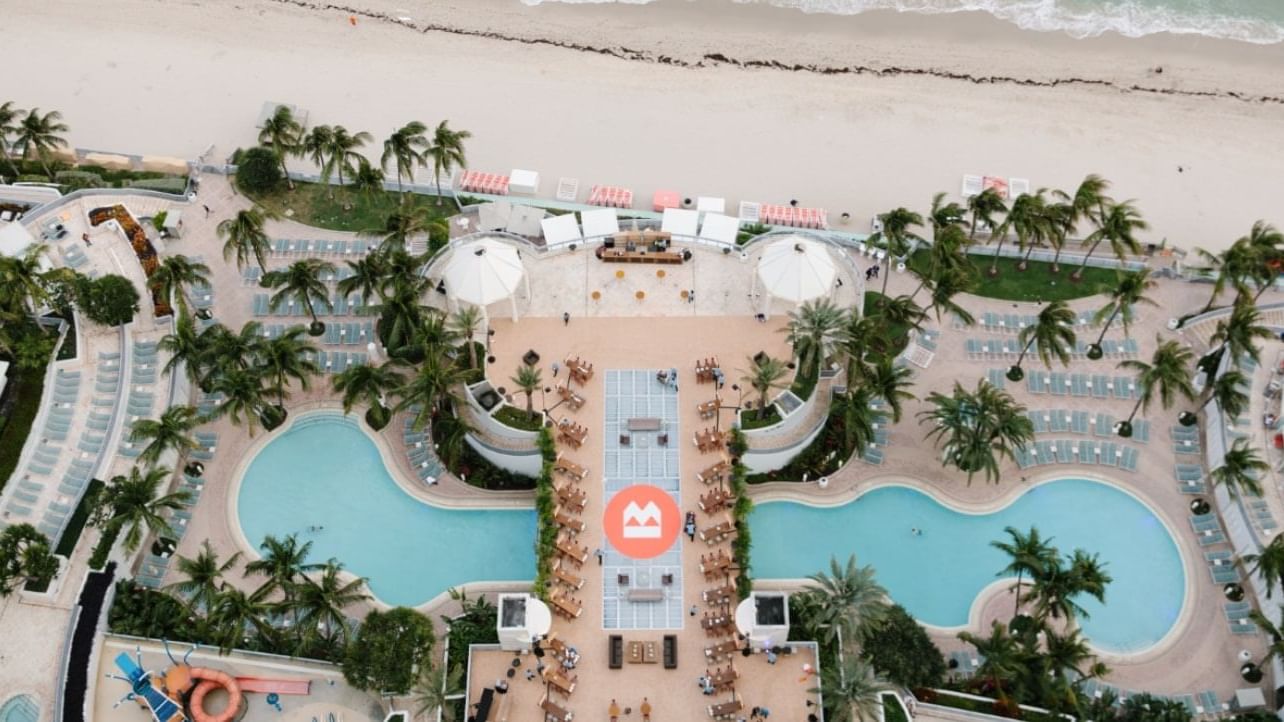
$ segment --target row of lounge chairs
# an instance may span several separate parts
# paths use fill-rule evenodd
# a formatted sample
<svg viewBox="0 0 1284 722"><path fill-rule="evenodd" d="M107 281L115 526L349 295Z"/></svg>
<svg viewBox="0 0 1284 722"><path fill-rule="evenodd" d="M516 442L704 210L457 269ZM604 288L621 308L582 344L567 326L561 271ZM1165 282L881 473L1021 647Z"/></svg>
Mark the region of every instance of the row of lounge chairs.
<svg viewBox="0 0 1284 722"><path fill-rule="evenodd" d="M252 312L255 317L278 316L293 316L300 317L309 316L308 306L291 298L282 298L277 305L273 306L270 293L254 294L252 302ZM330 299L330 306L318 303L313 303L312 312L319 317L356 315L362 312L363 304L359 294L344 295L336 293Z"/></svg>
<svg viewBox="0 0 1284 722"><path fill-rule="evenodd" d="M1184 706L1192 716L1213 716L1229 711L1230 705L1219 701L1217 694L1212 689L1195 694L1187 694L1166 696L1164 695L1148 694L1154 699L1176 702ZM1114 699L1114 706L1119 707L1128 699L1141 694L1137 692L1116 687L1090 678L1083 683L1082 690L1091 699L1101 699L1108 694Z"/></svg>
<svg viewBox="0 0 1284 722"><path fill-rule="evenodd" d="M1095 437L1109 439L1116 437L1114 417L1108 414L1060 409L1027 410L1027 415L1033 424L1035 433L1069 433L1085 435L1090 433ZM1150 425L1147 420L1139 419L1133 421L1133 434L1131 441L1144 443L1149 440Z"/></svg>
<svg viewBox="0 0 1284 722"><path fill-rule="evenodd" d="M435 484L440 476L446 471L443 465L436 455L431 438L422 430L415 430L415 418L418 414L418 408L412 407L404 422L403 433L403 440L407 448L407 459L410 465L420 480L429 485Z"/></svg>
<svg viewBox="0 0 1284 722"><path fill-rule="evenodd" d="M886 448L889 442L888 426L885 422L886 416L885 410L886 406L884 401L880 398L875 398L871 403L871 408L879 414L874 422L874 438L867 446L862 457L864 462L874 465L880 465L884 462Z"/></svg>
<svg viewBox="0 0 1284 722"><path fill-rule="evenodd" d="M1200 435L1199 426L1184 427L1180 426L1171 426L1170 433L1173 443L1174 453L1198 456L1201 455Z"/></svg>
<svg viewBox="0 0 1284 722"><path fill-rule="evenodd" d="M125 458L137 458L145 446L143 442L131 442L130 436L134 423L153 417L156 398L155 387L159 377L160 359L157 342L153 340L136 340L133 345L128 397L126 403L126 411L127 426L122 435L118 453Z"/></svg>
<svg viewBox="0 0 1284 722"><path fill-rule="evenodd" d="M366 365L368 361L368 355L363 352L339 352L322 350L317 353L317 364L323 373L342 373L351 367Z"/></svg>
<svg viewBox="0 0 1284 722"><path fill-rule="evenodd" d="M363 239L345 240L305 239L276 239L272 241L271 250L272 254L280 256L294 255L309 256L322 256L326 255L345 256L354 256L363 255L376 248L378 244Z"/></svg>
<svg viewBox="0 0 1284 722"><path fill-rule="evenodd" d="M1059 396L1067 395L1082 398L1134 400L1140 397L1135 378L1126 376L1110 376L1099 374L1090 375L1081 373L1069 374L1058 372L1050 373L1036 370L1029 373L1027 377L1027 390L1033 394L1049 394Z"/></svg>
<svg viewBox="0 0 1284 722"><path fill-rule="evenodd" d="M1017 333L1025 327L1034 325L1037 321L1037 315L1006 313L986 312L976 318L976 325L986 330L1004 332ZM1096 326L1095 312L1088 310L1077 313L1076 325L1081 327ZM961 330L967 326L956 316L954 320L954 327Z"/></svg>
<svg viewBox="0 0 1284 722"><path fill-rule="evenodd" d="M965 340L965 350L970 360L1018 360L1024 349L1024 345L1017 338L993 340L970 338ZM1131 339L1125 339L1121 341L1104 340L1102 344L1105 358L1118 359L1127 359L1136 358L1138 351L1137 341ZM1071 358L1081 360L1087 358L1089 343L1081 340L1070 351ZM1038 345L1032 344L1025 358L1037 358Z"/></svg>
<svg viewBox="0 0 1284 722"><path fill-rule="evenodd" d="M189 500L184 503L182 508L171 511L167 519L170 526L171 534L166 535L176 543L183 539L191 518L192 510L198 502L204 487L204 479L184 474L178 490L188 492ZM172 557L170 554L155 554L153 550L148 550L141 561L138 570L134 576L135 581L146 588L160 589ZM217 442L217 435L207 433L204 440L211 441L208 448L213 448Z"/></svg>
<svg viewBox="0 0 1284 722"><path fill-rule="evenodd" d="M75 242L71 242L59 247L60 253L66 266L72 269L77 270L84 266L88 262L88 258L82 249Z"/></svg>
<svg viewBox="0 0 1284 722"><path fill-rule="evenodd" d="M1018 465L1022 469L1051 464L1097 464L1119 468L1131 472L1137 470L1138 452L1134 447L1109 441L1099 443L1089 439L1038 440L1032 447L1026 446L1017 449L1014 455Z"/></svg>

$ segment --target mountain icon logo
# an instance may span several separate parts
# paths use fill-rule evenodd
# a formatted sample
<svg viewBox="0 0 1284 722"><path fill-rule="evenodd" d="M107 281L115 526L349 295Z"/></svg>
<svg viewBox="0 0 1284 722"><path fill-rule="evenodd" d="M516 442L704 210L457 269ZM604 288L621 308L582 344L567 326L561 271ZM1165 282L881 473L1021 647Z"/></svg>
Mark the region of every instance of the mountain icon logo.
<svg viewBox="0 0 1284 722"><path fill-rule="evenodd" d="M660 537L662 532L662 517L659 507L653 502L649 502L641 506L631 500L624 509L622 523L622 537L633 539L655 539Z"/></svg>

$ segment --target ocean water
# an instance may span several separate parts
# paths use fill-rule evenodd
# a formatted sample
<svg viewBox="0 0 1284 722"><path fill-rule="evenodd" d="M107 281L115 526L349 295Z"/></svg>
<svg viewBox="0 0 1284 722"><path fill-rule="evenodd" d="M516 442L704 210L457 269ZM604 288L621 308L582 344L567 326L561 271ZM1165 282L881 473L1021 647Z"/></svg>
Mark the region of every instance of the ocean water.
<svg viewBox="0 0 1284 722"><path fill-rule="evenodd" d="M984 11L1027 30L1061 32L1080 38L1115 33L1131 38L1160 33L1195 34L1261 44L1284 43L1284 0L733 0L741 4L765 3L809 13L853 15L870 10L889 10L935 14L969 11ZM630 4L648 4L656 0L521 0L528 5L556 2L572 4L615 2Z"/></svg>

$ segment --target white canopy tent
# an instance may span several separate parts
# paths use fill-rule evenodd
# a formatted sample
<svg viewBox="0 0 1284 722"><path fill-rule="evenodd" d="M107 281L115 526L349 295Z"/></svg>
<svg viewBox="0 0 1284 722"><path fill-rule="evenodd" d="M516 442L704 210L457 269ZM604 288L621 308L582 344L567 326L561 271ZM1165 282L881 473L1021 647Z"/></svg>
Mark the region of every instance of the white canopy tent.
<svg viewBox="0 0 1284 722"><path fill-rule="evenodd" d="M700 230L700 236L706 239L728 244L734 245L739 229L739 219L732 217L714 213L705 213Z"/></svg>
<svg viewBox="0 0 1284 722"><path fill-rule="evenodd" d="M504 201L493 202L480 204L477 208L477 229L481 231L496 231L505 229L509 223L513 208L511 203Z"/></svg>
<svg viewBox="0 0 1284 722"><path fill-rule="evenodd" d="M573 212L561 215L544 218L541 223L546 245L550 247L572 242L578 242L582 240L580 229Z"/></svg>
<svg viewBox="0 0 1284 722"><path fill-rule="evenodd" d="M666 208L663 213L661 229L676 236L693 238L697 236L699 214L697 211L674 208Z"/></svg>
<svg viewBox="0 0 1284 722"><path fill-rule="evenodd" d="M35 243L35 239L22 223L14 222L0 227L0 255L13 257L22 255L26 249Z"/></svg>
<svg viewBox="0 0 1284 722"><path fill-rule="evenodd" d="M590 238L601 237L618 233L620 231L616 209L612 208L601 208L601 209L581 211L581 221L584 238Z"/></svg>
<svg viewBox="0 0 1284 722"><path fill-rule="evenodd" d="M488 305L506 299L510 301L513 321L517 322L516 292L521 285L529 298L529 281L517 250L499 239L488 237L483 237L455 248L442 274L449 302L462 301L482 308L484 314Z"/></svg>
<svg viewBox="0 0 1284 722"><path fill-rule="evenodd" d="M541 222L547 215L544 209L532 206L514 205L506 229L509 233L529 238L537 238L542 232Z"/></svg>
<svg viewBox="0 0 1284 722"><path fill-rule="evenodd" d="M752 293L757 291L760 282L764 294L762 313L769 315L771 298L776 298L797 305L818 298L830 295L834 291L837 272L834 260L824 245L797 235L787 235L768 244L759 259L753 281Z"/></svg>

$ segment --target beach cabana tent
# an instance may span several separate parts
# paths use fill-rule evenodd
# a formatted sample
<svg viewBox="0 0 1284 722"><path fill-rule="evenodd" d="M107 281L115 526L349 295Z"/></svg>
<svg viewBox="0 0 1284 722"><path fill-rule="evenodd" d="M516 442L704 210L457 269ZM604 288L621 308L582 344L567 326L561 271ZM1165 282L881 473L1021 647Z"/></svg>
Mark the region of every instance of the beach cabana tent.
<svg viewBox="0 0 1284 722"><path fill-rule="evenodd" d="M513 321L517 322L516 291L522 286L529 298L529 281L516 248L496 238L484 237L461 245L454 249L443 273L448 302L462 301L482 308L484 314L488 305L506 299L510 301Z"/></svg>
<svg viewBox="0 0 1284 722"><path fill-rule="evenodd" d="M477 205L477 231L496 231L505 229L508 225L513 208L511 204L505 201L490 202Z"/></svg>
<svg viewBox="0 0 1284 722"><path fill-rule="evenodd" d="M534 195L538 192L539 178L539 174L535 171L519 169L513 169L509 176L508 190L511 194Z"/></svg>
<svg viewBox="0 0 1284 722"><path fill-rule="evenodd" d="M673 208L664 209L662 220L662 230L677 236L693 238L697 236L699 215L698 211Z"/></svg>
<svg viewBox="0 0 1284 722"><path fill-rule="evenodd" d="M505 230L512 234L530 238L538 238L542 232L541 222L547 215L544 209L532 206L517 205L513 207Z"/></svg>
<svg viewBox="0 0 1284 722"><path fill-rule="evenodd" d="M735 244L739 228L739 219L728 216L714 213L704 214L700 229L700 236L705 239L728 244Z"/></svg>
<svg viewBox="0 0 1284 722"><path fill-rule="evenodd" d="M665 190L657 190L653 196L653 210L656 212L662 212L668 208L675 208L681 206L681 196L677 191Z"/></svg>
<svg viewBox="0 0 1284 722"><path fill-rule="evenodd" d="M579 226L573 213L543 218L541 225L546 244L550 247L568 243L581 241L582 237Z"/></svg>
<svg viewBox="0 0 1284 722"><path fill-rule="evenodd" d="M725 213L726 203L724 198L699 196L697 200L696 208L699 213L715 213L720 214Z"/></svg>
<svg viewBox="0 0 1284 722"><path fill-rule="evenodd" d="M618 233L620 229L616 212L612 207L581 212L581 221L584 238L590 238L601 237Z"/></svg>
<svg viewBox="0 0 1284 722"><path fill-rule="evenodd" d="M14 257L22 255L28 247L35 243L35 239L22 223L14 222L0 228L0 255Z"/></svg>
<svg viewBox="0 0 1284 722"><path fill-rule="evenodd" d="M837 272L834 260L825 245L796 235L786 235L768 244L759 259L753 281L753 293L761 286L764 295L762 307L762 312L769 315L771 298L776 298L795 305L831 294L835 287Z"/></svg>

